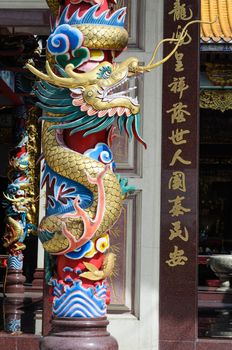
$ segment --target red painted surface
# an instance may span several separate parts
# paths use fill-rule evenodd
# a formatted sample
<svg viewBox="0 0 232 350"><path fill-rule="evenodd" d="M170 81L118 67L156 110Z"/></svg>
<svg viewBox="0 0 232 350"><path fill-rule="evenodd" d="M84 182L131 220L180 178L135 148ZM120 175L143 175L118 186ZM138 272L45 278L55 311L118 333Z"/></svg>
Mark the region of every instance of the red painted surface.
<svg viewBox="0 0 232 350"><path fill-rule="evenodd" d="M64 130L63 137L64 135L64 141L67 146L71 149L77 151L75 152L83 153L87 150L91 148L94 148L96 144L101 142L106 143L107 143L107 134L105 130L101 131L101 132L89 135L83 138L83 134L87 131L82 131L78 132L73 135L70 135L70 129L66 129L68 130Z"/></svg>
<svg viewBox="0 0 232 350"><path fill-rule="evenodd" d="M81 4L79 0L65 0L65 6L70 5L70 9L69 11L70 15L78 8L80 8L80 15L82 15L85 11L91 7L92 7L92 3L90 1L86 0L85 2L81 2ZM97 14L100 14L106 10L110 8L108 3L110 3L114 1L104 0L103 1L101 5Z"/></svg>
<svg viewBox="0 0 232 350"><path fill-rule="evenodd" d="M69 276L74 280L78 280L78 274L74 272L64 272L63 269L67 266L71 267L75 272L76 269L76 271L80 270L82 271L86 270L84 263L85 262L90 263L94 265L99 269L100 269L103 263L104 259L104 254L100 253L97 253L93 258L87 259L89 258L85 258L74 260L70 259L64 256L58 257L57 262L57 271L60 279L64 281L65 277ZM83 282L83 286L85 287L89 287L96 283L96 282L88 280L81 278Z"/></svg>
<svg viewBox="0 0 232 350"><path fill-rule="evenodd" d="M8 98L12 103L12 105L18 106L16 105L22 105L23 103L23 102L20 96L19 96L12 91L4 81L0 78L0 90L1 94L2 94ZM5 107L5 104L4 105Z"/></svg>
<svg viewBox="0 0 232 350"><path fill-rule="evenodd" d="M86 131L77 132L73 135L70 135L70 129L64 130L63 135L64 142L68 148L69 148L83 154L87 150L95 147L97 143L107 143L108 131L106 130L84 137L83 135ZM63 266L69 266L74 268L76 264L78 268L84 269L83 261L89 262L95 265L98 269L102 268L104 257L102 254L98 254L92 259L87 259L73 260L69 259L64 256L57 256L57 265L58 279L64 280L69 273L63 271ZM65 0L65 6L70 4L70 8L69 13L70 15L79 8L81 14L93 5L86 2L81 2L78 0ZM99 9L98 14L99 14L108 9L109 9L110 4L115 1L109 0L103 0L102 4ZM112 62L112 56L110 50L104 50L105 58L108 62ZM84 285L88 286L96 284L94 281L90 281L84 280ZM78 276L72 273L71 276L72 278L76 278Z"/></svg>

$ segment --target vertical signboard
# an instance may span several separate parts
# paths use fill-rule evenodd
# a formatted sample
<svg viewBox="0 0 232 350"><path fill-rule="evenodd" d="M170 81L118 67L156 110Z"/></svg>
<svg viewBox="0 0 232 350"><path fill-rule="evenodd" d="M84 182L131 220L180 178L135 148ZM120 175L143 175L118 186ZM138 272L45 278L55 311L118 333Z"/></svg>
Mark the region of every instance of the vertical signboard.
<svg viewBox="0 0 232 350"><path fill-rule="evenodd" d="M162 198L161 213L160 288L160 350L167 350L171 349L186 350L194 349L194 344L197 334L197 238L198 234L197 227L198 167L198 116L199 104L198 100L199 92L199 24L189 25L187 35L175 54L163 67L163 99L162 154L162 173L161 194ZM198 1L184 0L166 0L164 8L164 38L178 38L183 28L188 22L199 18L198 8ZM173 44L169 43L164 50L164 55L170 52Z"/></svg>

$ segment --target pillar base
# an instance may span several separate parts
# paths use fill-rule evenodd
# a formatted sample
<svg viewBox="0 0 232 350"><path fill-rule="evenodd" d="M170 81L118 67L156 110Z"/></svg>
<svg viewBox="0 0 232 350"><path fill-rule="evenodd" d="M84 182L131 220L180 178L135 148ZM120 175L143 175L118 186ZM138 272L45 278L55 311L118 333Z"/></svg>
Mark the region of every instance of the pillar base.
<svg viewBox="0 0 232 350"><path fill-rule="evenodd" d="M40 349L43 350L112 350L117 350L118 346L117 341L110 334L107 330L107 326L109 323L106 317L104 318L84 318L80 319L70 318L59 318L52 320L52 330L49 335L43 338L40 344Z"/></svg>
<svg viewBox="0 0 232 350"><path fill-rule="evenodd" d="M37 268L35 271L33 278L34 277L32 284L32 290L38 291L42 291L43 290L44 276L44 269L40 268Z"/></svg>
<svg viewBox="0 0 232 350"><path fill-rule="evenodd" d="M6 294L10 293L19 294L23 294L25 290L23 283L25 282L25 278L22 273L22 270L10 269L7 270L7 271L5 287L5 292Z"/></svg>
<svg viewBox="0 0 232 350"><path fill-rule="evenodd" d="M23 303L23 298L17 296L20 294L16 294L14 295L13 293L9 295L11 296L4 299L3 304L4 324L4 328L5 332L17 335L21 334L21 318L24 312L19 308L22 307Z"/></svg>

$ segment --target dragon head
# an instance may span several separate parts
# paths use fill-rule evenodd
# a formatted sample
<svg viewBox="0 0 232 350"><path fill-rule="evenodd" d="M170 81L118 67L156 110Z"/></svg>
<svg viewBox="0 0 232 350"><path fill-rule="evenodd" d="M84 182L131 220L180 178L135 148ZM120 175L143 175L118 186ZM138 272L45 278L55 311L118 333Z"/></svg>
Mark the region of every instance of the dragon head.
<svg viewBox="0 0 232 350"><path fill-rule="evenodd" d="M82 111L86 111L88 115L92 115L96 114L100 117L104 115L114 108L118 109L113 113L125 114L128 116L139 113L140 108L136 98L129 97L129 92L135 88L129 88L126 90L118 92L115 91L127 83L129 77L133 76L139 67L138 58L129 58L120 64L112 64L108 62L103 62L97 66L94 70L84 73L78 73L74 72L74 66L70 64L66 66L65 71L60 71L63 75L67 75L68 77L56 75L52 70L48 62L46 63L47 75L39 71L31 65L27 65L32 72L44 81L46 81L56 86L67 88L71 91L71 95L73 99L72 104L80 107Z"/></svg>
<svg viewBox="0 0 232 350"><path fill-rule="evenodd" d="M156 47L149 63L144 66L140 65L138 59L133 57L127 59L121 63L115 63L103 62L93 69L87 72L79 73L75 71L75 66L71 63L67 64L64 69L59 66L55 66L59 74L54 73L47 60L46 67L47 74L41 72L31 65L27 63L27 68L34 74L41 79L41 82L37 83L35 93L41 103L37 104L48 114L42 118L47 121L57 123L49 129L72 129L71 134L81 130L87 130L84 136L100 131L110 126L114 121L115 117L118 117L118 124L120 131L124 128L130 138L134 135L139 141L145 144L139 135L140 119L140 107L136 98L129 97L129 93L135 88L127 88L122 91L122 85L127 83L128 78L135 76L141 73L147 72L161 65L169 59L183 42L187 34L187 29L190 24L200 21L195 21L187 23L178 39L163 39ZM175 44L171 52L161 60L154 62L159 48L163 43L168 41Z"/></svg>
<svg viewBox="0 0 232 350"><path fill-rule="evenodd" d="M103 62L93 69L87 72L79 73L75 71L75 66L71 63L67 64L64 69L57 65L56 67L61 75L58 75L53 72L48 61L46 63L46 68L47 74L42 73L30 64L25 65L30 71L42 80L48 82L53 85L58 87L67 88L73 93L74 102L80 107L83 103L90 108L91 115L113 108L125 108L124 113L128 116L139 112L139 104L137 103L137 99L133 99L127 95L130 90L119 92L115 92L116 89L127 81L128 77L132 77L139 73L147 72L161 65L170 59L174 55L178 48L183 42L187 34L188 34L187 29L191 24L199 21L188 22L183 29L178 39L169 39L171 38L161 40L156 47L149 63L145 66L140 66L137 58L131 57L119 64L115 63ZM173 49L166 57L154 63L158 50L162 44L169 41L175 44ZM88 110L84 107L84 111Z"/></svg>
<svg viewBox="0 0 232 350"><path fill-rule="evenodd" d="M70 89L72 93L73 101L73 105L79 106L91 114L98 114L99 118L107 111L109 112L116 108L116 114L120 115L125 114L128 116L139 113L140 107L137 98L130 97L130 92L136 89L128 87L128 79L132 73L131 68L138 65L138 60L134 58L131 58L119 64L111 64L107 62L103 62L96 68L85 76L83 82L79 84L79 86ZM87 85L84 81L87 76ZM75 79L75 74L73 76Z"/></svg>
<svg viewBox="0 0 232 350"><path fill-rule="evenodd" d="M130 139L134 135L139 141L145 145L139 134L140 122L140 107L137 98L130 97L129 94L136 88L128 86L128 79L132 76L136 74L139 64L137 58L129 58L123 62L118 64L116 63L102 62L94 69L85 73L75 73L73 64L68 64L64 70L57 66L60 75L55 74L47 61L46 65L47 75L41 72L31 65L27 65L31 72L38 76L42 81L37 83L35 93L40 101L37 105L48 113L41 119L55 123L50 129L72 129L71 134L81 130L87 130L84 136L100 131L112 125L117 116L120 131L124 128ZM127 85L126 89L122 90L122 85Z"/></svg>

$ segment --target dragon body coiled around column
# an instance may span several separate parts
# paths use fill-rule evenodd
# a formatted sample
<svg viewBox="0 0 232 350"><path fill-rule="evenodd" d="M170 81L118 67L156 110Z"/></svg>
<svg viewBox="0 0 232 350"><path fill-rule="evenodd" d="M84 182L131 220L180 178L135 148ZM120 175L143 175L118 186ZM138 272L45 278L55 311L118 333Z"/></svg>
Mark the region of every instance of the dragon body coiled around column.
<svg viewBox="0 0 232 350"><path fill-rule="evenodd" d="M89 182L89 177L97 178L100 173L104 171L105 167L102 163L91 158L63 147L57 140L56 130L49 131L49 123L45 123L43 130L43 150L46 161L49 167L55 172L61 176L82 185L92 193L93 198L91 206L85 209L86 214L91 221L95 218L98 205L98 186ZM44 244L45 249L50 253L56 254L67 250L68 246L68 240L62 232L62 223L65 223L67 228L77 240L82 237L84 230L84 225L83 220L79 217L63 217L62 213L61 215L52 215L44 218L40 225L40 230L46 230L50 232L55 232L55 236ZM122 205L122 194L119 182L112 170L108 169L105 173L103 179L103 187L105 194L104 207L98 210L104 211L102 220L94 235L99 236L108 230L115 222L120 214ZM88 240L94 236L88 236Z"/></svg>

